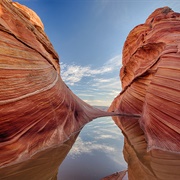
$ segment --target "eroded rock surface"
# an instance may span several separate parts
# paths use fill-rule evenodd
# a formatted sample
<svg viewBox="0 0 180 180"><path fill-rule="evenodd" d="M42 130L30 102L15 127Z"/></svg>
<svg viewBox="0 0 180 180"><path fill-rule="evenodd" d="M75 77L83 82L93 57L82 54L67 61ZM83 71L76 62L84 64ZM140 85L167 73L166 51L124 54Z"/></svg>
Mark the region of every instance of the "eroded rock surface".
<svg viewBox="0 0 180 180"><path fill-rule="evenodd" d="M114 100L109 110L110 111L118 111L125 113L139 114L141 118L115 117L113 118L116 123L121 129L125 137L124 152L124 156L128 164L128 176L130 180L133 179L138 180L143 179L156 179L169 180L180 179L180 98L179 94L180 90L180 14L173 11L168 7L164 7L156 10L149 16L145 23L134 28L129 34L124 45L123 52L123 66L120 72L123 90Z"/></svg>
<svg viewBox="0 0 180 180"><path fill-rule="evenodd" d="M8 0L1 0L0 3L0 164L1 168L25 161L40 152L49 148L55 148L61 145L71 137L80 131L83 126L94 118L111 114L94 108L84 102L74 95L61 79L60 75L59 58L48 38L43 30L43 25L36 13L26 7ZM10 175L0 171L0 177L3 178ZM70 149L68 145L66 153L62 152L62 160ZM18 173L18 167L15 172Z"/></svg>

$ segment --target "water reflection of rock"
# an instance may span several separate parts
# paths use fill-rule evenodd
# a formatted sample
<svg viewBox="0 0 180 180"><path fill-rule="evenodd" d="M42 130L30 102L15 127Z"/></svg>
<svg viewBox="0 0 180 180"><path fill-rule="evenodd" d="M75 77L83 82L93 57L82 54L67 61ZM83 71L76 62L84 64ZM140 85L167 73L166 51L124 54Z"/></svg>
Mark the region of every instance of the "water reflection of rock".
<svg viewBox="0 0 180 180"><path fill-rule="evenodd" d="M32 158L23 162L0 169L0 179L11 180L25 180L23 179L30 180L49 180L47 179L56 180L57 178L58 168L64 159L74 143L79 133L75 133L77 134L72 135L69 140L65 142L61 145L57 147L47 149L47 150L42 151L31 157Z"/></svg>
<svg viewBox="0 0 180 180"><path fill-rule="evenodd" d="M147 141L146 141L144 133L140 127L137 119L120 117L121 118L114 118L116 124L121 128L124 135L125 136L124 141L124 149L123 151L124 157L128 165L128 176L129 180L146 180L144 179L153 180L161 179L163 180L167 179L168 180L179 179L180 175L180 155L176 153L169 152L156 149L150 150L152 151L147 151Z"/></svg>

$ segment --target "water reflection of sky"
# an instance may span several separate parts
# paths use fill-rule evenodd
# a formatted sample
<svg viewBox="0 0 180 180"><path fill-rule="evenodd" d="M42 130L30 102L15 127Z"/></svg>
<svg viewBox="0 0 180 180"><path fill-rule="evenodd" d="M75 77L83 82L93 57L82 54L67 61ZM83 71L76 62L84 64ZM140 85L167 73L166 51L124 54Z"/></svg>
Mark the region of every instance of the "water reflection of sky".
<svg viewBox="0 0 180 180"><path fill-rule="evenodd" d="M102 117L104 118L99 118L88 124L84 127L76 141L73 147L64 161L60 166L58 176L58 180L98 180L112 173L126 169L126 164L124 160L122 152L123 146L123 136L119 128L115 125L113 120L109 117Z"/></svg>

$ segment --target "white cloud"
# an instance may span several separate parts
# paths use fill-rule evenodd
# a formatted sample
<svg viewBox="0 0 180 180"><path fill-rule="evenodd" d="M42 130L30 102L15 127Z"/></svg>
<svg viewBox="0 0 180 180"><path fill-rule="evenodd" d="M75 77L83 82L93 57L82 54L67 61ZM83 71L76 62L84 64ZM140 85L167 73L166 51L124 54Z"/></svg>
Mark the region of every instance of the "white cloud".
<svg viewBox="0 0 180 180"><path fill-rule="evenodd" d="M105 135L101 134L100 136L94 137L96 140L103 139L101 140L108 139L116 139L118 138L112 135L104 134Z"/></svg>
<svg viewBox="0 0 180 180"><path fill-rule="evenodd" d="M90 67L86 66L84 67L76 65L67 65L62 63L60 64L61 68L61 76L64 81L68 84L70 85L74 85L74 83L79 82L82 78L86 76L90 76L91 74L90 75L91 70Z"/></svg>
<svg viewBox="0 0 180 180"><path fill-rule="evenodd" d="M112 104L110 103L113 101L109 100L104 99L106 100L96 99L83 99L85 102L91 105L101 106L105 105L103 106L109 106L107 105Z"/></svg>
<svg viewBox="0 0 180 180"><path fill-rule="evenodd" d="M115 79L113 78L105 79L101 78L97 78L93 80L99 83L108 83L113 81Z"/></svg>
<svg viewBox="0 0 180 180"><path fill-rule="evenodd" d="M112 67L113 69L116 68L120 68L122 65L122 55L118 55L114 57L109 60L105 63L105 66Z"/></svg>
<svg viewBox="0 0 180 180"><path fill-rule="evenodd" d="M74 156L81 155L83 153L91 154L94 152L92 151L98 150L108 153L112 153L116 151L114 147L108 146L104 144L97 144L96 141L84 141L79 137L78 137L75 144L74 145L69 154L70 156Z"/></svg>
<svg viewBox="0 0 180 180"><path fill-rule="evenodd" d="M82 66L74 64L69 64L61 63L61 76L67 85L69 85L73 92L86 102L92 105L105 106L109 106L113 100L119 93L121 90L121 85L119 77L119 72L121 65L121 55L118 55L108 60L100 67L94 68L91 66Z"/></svg>
<svg viewBox="0 0 180 180"><path fill-rule="evenodd" d="M94 69L90 66L81 66L73 64L74 65L68 65L61 62L60 67L61 65L61 76L62 78L67 84L72 86L76 83L82 80L83 77L93 77L96 75L101 75L107 73L109 73L117 69L119 70L121 65L121 55L118 55L109 60L101 67ZM107 79L105 80L101 79L101 82L105 81L107 82L111 80L109 79L110 80Z"/></svg>

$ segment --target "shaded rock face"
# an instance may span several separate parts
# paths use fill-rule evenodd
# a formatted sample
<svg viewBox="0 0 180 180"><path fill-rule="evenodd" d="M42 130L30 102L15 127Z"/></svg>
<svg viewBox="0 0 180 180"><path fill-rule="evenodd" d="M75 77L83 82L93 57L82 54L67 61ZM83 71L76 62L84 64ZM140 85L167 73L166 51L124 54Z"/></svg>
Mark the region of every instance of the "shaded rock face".
<svg viewBox="0 0 180 180"><path fill-rule="evenodd" d="M74 95L61 79L60 75L59 58L52 45L43 30L43 24L35 12L24 6L7 0L1 0L0 3L0 168L0 177L11 176L5 173L4 168L8 166L26 161L31 157L44 150L48 151L48 149L57 148L70 138L73 138L81 129L84 125L96 117L105 116L113 113L104 112L94 108L84 102ZM59 163L64 158L75 140L72 140L70 144L64 148ZM16 173L19 171L18 166L15 167ZM19 166L21 170L24 164L27 167L26 163Z"/></svg>
<svg viewBox="0 0 180 180"><path fill-rule="evenodd" d="M159 179L166 180L180 179L180 118L180 100L179 96L180 88L180 13L173 12L170 8L164 7L156 10L149 16L145 23L134 28L129 34L124 45L123 52L123 66L120 72L120 76L122 83L123 91L114 99L108 111L119 111L125 113L139 114L141 118L115 117L113 119L122 131L125 137L124 151L124 157L128 164L128 176L130 180L133 179Z"/></svg>
<svg viewBox="0 0 180 180"><path fill-rule="evenodd" d="M71 135L71 137L66 141L60 145L56 147L48 148L45 150L36 153L34 156L19 163L14 164L9 166L3 167L0 170L0 175L1 179L10 180L22 180L26 179L31 180L38 180L36 179L46 180L50 179L53 180L57 180L58 167L62 162L71 148L77 137L78 133Z"/></svg>

